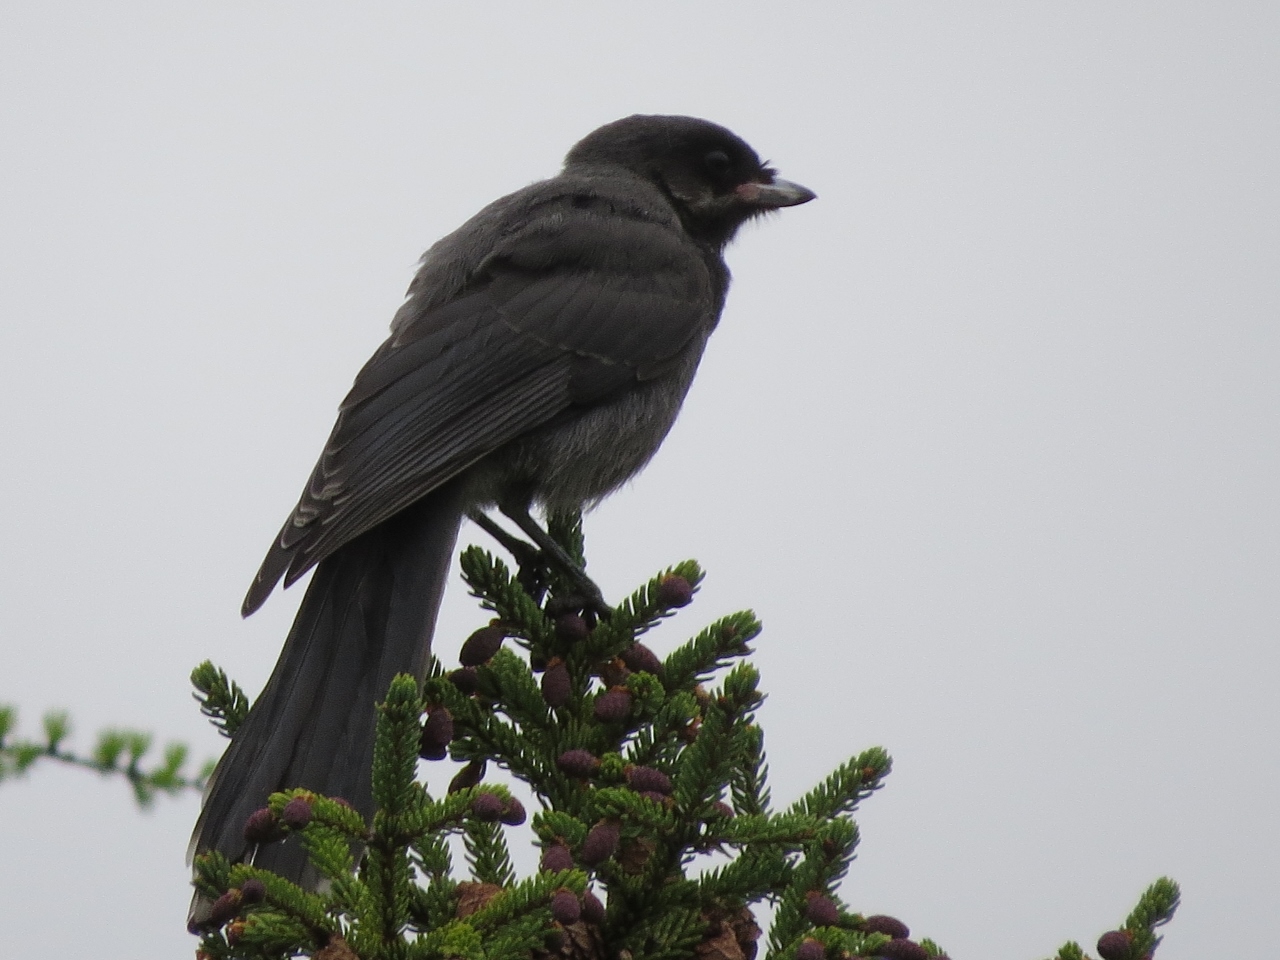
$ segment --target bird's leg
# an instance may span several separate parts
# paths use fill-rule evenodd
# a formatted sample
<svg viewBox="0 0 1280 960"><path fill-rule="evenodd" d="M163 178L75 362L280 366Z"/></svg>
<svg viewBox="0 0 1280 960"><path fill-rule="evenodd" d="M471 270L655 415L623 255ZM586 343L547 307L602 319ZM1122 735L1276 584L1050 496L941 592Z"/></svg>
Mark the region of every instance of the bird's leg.
<svg viewBox="0 0 1280 960"><path fill-rule="evenodd" d="M612 614L612 608L608 606L599 587L590 579L580 564L532 518L526 505L507 503L499 505L501 512L514 522L539 547L544 562L551 565L571 583L581 596L585 606L594 610L601 618L608 619Z"/></svg>
<svg viewBox="0 0 1280 960"><path fill-rule="evenodd" d="M539 602L546 588L545 578L546 560L542 551L536 546L514 536L479 509L468 510L467 517L492 537L512 556L518 567L517 580L534 599Z"/></svg>
<svg viewBox="0 0 1280 960"><path fill-rule="evenodd" d="M480 527L501 545L522 566L542 563L542 557L537 547L510 534L486 514L476 508L468 511L467 518Z"/></svg>

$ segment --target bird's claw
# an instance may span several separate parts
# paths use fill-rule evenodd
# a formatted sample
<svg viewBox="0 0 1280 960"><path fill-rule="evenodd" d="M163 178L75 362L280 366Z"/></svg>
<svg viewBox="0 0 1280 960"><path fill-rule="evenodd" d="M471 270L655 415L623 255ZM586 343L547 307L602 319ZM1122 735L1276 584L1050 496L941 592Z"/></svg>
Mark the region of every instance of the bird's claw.
<svg viewBox="0 0 1280 960"><path fill-rule="evenodd" d="M550 601L566 610L573 608L593 611L600 619L609 620L614 610L606 602L601 590L567 551L533 520L525 509L503 508L503 513L513 520L535 543L530 543L512 535L481 511L473 510L468 513L469 518L493 537L512 556L518 567L517 580L532 596L539 597L546 586L547 574L553 570L565 578L576 592L571 596Z"/></svg>

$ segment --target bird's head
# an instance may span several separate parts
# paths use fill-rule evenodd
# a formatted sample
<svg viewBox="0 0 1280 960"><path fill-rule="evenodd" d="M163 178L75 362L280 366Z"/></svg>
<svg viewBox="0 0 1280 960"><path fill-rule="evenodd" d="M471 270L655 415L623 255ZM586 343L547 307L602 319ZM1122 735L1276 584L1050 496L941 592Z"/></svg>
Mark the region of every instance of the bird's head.
<svg viewBox="0 0 1280 960"><path fill-rule="evenodd" d="M585 166L619 166L653 183L669 197L691 236L722 247L745 221L766 212L807 202L816 195L801 185L780 179L746 142L722 126L692 117L634 115L603 126L580 141L566 157L566 169Z"/></svg>

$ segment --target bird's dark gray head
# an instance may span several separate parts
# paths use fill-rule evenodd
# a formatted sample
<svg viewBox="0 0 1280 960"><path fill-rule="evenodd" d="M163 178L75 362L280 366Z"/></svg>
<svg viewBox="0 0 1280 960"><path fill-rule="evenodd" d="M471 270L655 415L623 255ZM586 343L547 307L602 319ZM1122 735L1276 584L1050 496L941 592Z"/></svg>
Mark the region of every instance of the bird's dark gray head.
<svg viewBox="0 0 1280 960"><path fill-rule="evenodd" d="M566 169L591 166L619 166L652 182L671 199L690 235L722 247L744 222L767 211L804 203L816 197L812 190L779 178L746 142L723 126L692 117L634 115L600 127L575 145L566 158Z"/></svg>

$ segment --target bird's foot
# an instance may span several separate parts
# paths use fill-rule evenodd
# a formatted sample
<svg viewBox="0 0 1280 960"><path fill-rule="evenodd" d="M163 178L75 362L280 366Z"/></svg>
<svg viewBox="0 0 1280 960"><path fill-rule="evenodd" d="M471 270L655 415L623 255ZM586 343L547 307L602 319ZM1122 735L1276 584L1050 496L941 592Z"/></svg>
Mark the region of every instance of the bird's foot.
<svg viewBox="0 0 1280 960"><path fill-rule="evenodd" d="M540 597L546 586L546 574L553 570L567 581L574 591L573 596L562 598L577 609L590 610L604 620L612 616L612 608L605 602L602 592L577 561L533 519L525 508L503 506L501 511L535 542L530 543L512 535L487 515L478 510L469 511L468 517L493 537L513 558L519 567L518 580L534 597Z"/></svg>

